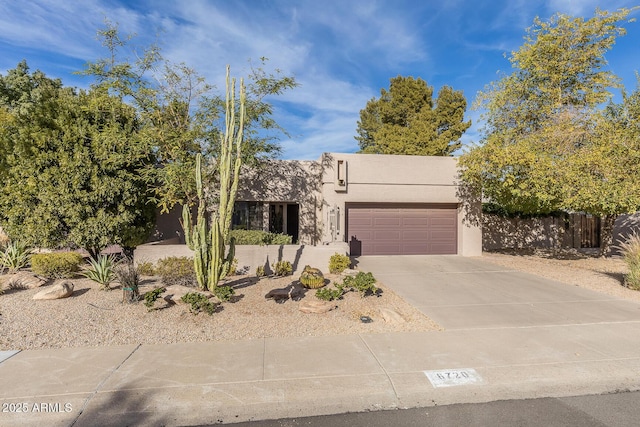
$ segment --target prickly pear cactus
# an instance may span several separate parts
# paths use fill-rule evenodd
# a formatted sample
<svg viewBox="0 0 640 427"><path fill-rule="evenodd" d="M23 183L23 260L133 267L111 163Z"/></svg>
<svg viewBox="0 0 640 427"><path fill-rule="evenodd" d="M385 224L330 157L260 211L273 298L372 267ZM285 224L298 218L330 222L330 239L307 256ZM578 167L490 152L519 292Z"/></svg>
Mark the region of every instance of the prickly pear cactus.
<svg viewBox="0 0 640 427"><path fill-rule="evenodd" d="M311 267L307 265L302 272L299 280L304 287L311 289L315 289L323 287L325 285L323 273L319 269Z"/></svg>

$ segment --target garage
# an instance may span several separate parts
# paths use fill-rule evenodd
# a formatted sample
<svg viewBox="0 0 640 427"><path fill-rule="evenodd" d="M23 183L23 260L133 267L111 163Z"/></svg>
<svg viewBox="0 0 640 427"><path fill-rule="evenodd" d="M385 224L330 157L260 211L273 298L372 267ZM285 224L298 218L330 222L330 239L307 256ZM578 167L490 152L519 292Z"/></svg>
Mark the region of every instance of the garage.
<svg viewBox="0 0 640 427"><path fill-rule="evenodd" d="M346 219L347 227L346 234L352 256L367 255L411 255L434 254L457 254L457 206L453 204L346 204Z"/></svg>

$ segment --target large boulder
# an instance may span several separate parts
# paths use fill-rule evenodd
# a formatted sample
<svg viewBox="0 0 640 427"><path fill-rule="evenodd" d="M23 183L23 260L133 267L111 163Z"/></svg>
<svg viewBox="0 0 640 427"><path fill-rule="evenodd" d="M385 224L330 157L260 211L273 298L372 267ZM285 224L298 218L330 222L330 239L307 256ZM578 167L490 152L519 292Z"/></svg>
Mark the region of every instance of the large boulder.
<svg viewBox="0 0 640 427"><path fill-rule="evenodd" d="M19 271L16 273L8 276L3 280L3 284L4 288L15 289L31 289L35 288L40 287L48 283L49 280L35 274L31 272L25 271Z"/></svg>
<svg viewBox="0 0 640 427"><path fill-rule="evenodd" d="M73 283L67 281L63 281L47 287L39 292L33 296L33 300L51 300L65 298L71 296L73 293L74 287Z"/></svg>
<svg viewBox="0 0 640 427"><path fill-rule="evenodd" d="M354 277L359 273L359 270L351 269L345 269L341 273L340 272L341 276L345 277L349 276Z"/></svg>
<svg viewBox="0 0 640 427"><path fill-rule="evenodd" d="M325 313L334 309L336 305L330 302L318 301L310 300L308 301L304 301L300 303L299 308L301 312L310 314L311 313L320 314Z"/></svg>
<svg viewBox="0 0 640 427"><path fill-rule="evenodd" d="M388 308L380 308L380 313L385 323L388 323L393 325L397 325L405 323L406 321L400 314L393 310Z"/></svg>

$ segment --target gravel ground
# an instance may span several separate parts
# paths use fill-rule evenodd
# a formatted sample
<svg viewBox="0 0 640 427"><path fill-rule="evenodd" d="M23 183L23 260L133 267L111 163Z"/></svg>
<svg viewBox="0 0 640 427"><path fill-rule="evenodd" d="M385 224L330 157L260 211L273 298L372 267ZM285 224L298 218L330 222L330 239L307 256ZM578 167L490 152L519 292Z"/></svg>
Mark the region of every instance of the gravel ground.
<svg viewBox="0 0 640 427"><path fill-rule="evenodd" d="M273 337L316 336L361 333L377 333L399 331L423 331L436 330L440 327L379 282L376 286L382 289L382 295L362 298L356 293L347 293L343 299L334 303L338 307L325 314L306 314L299 311L299 304L306 299L316 300L314 291L308 291L301 301L288 300L281 304L263 297L271 290L288 286L296 279L291 276L282 278L264 278L258 281L256 277L242 276L228 283L236 289L236 301L222 304L220 310L211 316L203 313L194 316L184 304L171 305L156 303L159 309L149 312L142 302L135 304L122 304L122 292L118 287L109 291L100 290L97 284L85 278L71 280L74 285L74 294L69 298L46 301L34 301L31 297L42 288L26 290L7 290L0 297L0 350L102 346L108 345L195 342ZM386 323L380 313L381 308L391 309L402 316L404 323ZM141 294L162 284L155 278L145 278ZM370 316L374 322L364 324L359 320L362 315ZM328 274L328 279L339 279Z"/></svg>
<svg viewBox="0 0 640 427"><path fill-rule="evenodd" d="M484 253L481 259L505 267L533 274L571 285L578 286L619 298L631 300L640 302L640 292L627 288L623 286L624 277L628 270L626 265L621 258L603 258L584 255L577 252L566 252L559 254L553 254L542 251L537 251L532 254L502 253Z"/></svg>
<svg viewBox="0 0 640 427"><path fill-rule="evenodd" d="M380 297L361 297L355 293L348 293L344 299L336 302L337 308L325 314L305 314L298 309L301 302L307 299L315 300L314 291L309 291L300 302L289 300L281 304L263 298L270 290L285 287L294 281L294 277L258 279L250 276L239 276L230 281L236 292L236 301L222 304L221 309L211 316L204 314L192 315L184 304L172 305L158 304L159 309L149 312L143 304L122 304L122 291L115 285L112 291L102 291L97 284L85 278L72 280L75 286L74 296L65 299L48 301L34 301L31 297L41 289L21 290L7 290L0 297L0 350L98 346L142 343L146 344L246 339L268 337L316 336L343 334L439 330L439 326L403 300L381 283L376 284L384 291ZM579 286L616 297L640 302L640 292L625 288L621 283L627 268L621 259L585 257L573 252L559 256L539 252L531 255L500 253L485 253L481 259L505 267L538 275L570 285ZM393 309L406 320L402 323L386 323L379 312L381 308ZM144 280L141 293L161 285L157 278L148 277ZM359 321L361 315L370 316L374 322L365 324ZM326 276L335 281L338 276Z"/></svg>

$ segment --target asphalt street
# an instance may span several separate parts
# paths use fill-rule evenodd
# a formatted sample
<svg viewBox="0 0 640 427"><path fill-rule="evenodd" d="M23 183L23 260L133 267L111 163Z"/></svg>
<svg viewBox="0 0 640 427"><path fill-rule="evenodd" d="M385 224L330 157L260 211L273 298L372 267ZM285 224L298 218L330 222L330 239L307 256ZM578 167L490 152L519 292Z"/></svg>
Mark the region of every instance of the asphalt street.
<svg viewBox="0 0 640 427"><path fill-rule="evenodd" d="M458 404L401 410L355 413L310 417L237 423L232 426L237 427L383 427L394 426L399 427L422 426L454 427L462 426L471 427L475 426L568 427L615 427L638 426L640 418L640 392L621 392L609 394L559 398L548 398L498 401L478 404Z"/></svg>

